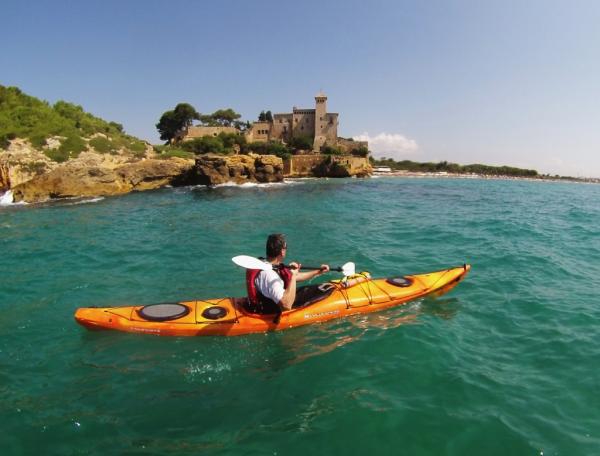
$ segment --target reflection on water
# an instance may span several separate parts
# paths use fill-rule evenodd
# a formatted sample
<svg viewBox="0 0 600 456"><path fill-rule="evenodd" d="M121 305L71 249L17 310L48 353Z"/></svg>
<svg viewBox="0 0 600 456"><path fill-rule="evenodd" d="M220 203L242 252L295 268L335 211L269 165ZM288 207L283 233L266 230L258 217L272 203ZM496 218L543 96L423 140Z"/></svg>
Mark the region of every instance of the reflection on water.
<svg viewBox="0 0 600 456"><path fill-rule="evenodd" d="M447 320L454 318L458 312L460 304L460 300L455 297L442 297L438 298L427 298L422 302L421 309L422 314L435 316Z"/></svg>
<svg viewBox="0 0 600 456"><path fill-rule="evenodd" d="M397 308L385 311L358 315L309 326L273 335L280 348L275 356L265 365L265 369L272 370L303 362L315 356L323 355L343 346L359 340L368 333L378 335L383 332L397 328L403 325L419 323L419 319L425 316L433 316L446 320L450 320L458 313L460 300L454 298L427 298L418 300Z"/></svg>

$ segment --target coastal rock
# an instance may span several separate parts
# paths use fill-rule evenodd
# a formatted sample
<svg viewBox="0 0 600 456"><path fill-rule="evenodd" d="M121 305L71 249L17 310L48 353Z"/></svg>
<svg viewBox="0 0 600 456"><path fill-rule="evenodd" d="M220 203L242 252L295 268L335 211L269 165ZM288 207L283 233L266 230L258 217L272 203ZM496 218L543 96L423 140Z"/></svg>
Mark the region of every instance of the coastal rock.
<svg viewBox="0 0 600 456"><path fill-rule="evenodd" d="M373 171L371 166L367 158L348 156L328 156L318 165L314 169L314 173L316 177L367 177L371 175Z"/></svg>
<svg viewBox="0 0 600 456"><path fill-rule="evenodd" d="M120 185L116 173L108 168L96 167L82 167L75 163L68 163L58 167L46 174L34 178L13 188L13 197L15 202L23 201L28 202L39 202L54 198L89 196L103 196L124 193L128 191Z"/></svg>
<svg viewBox="0 0 600 456"><path fill-rule="evenodd" d="M193 161L180 159L160 160L150 159L118 166L113 169L98 163L96 159L88 156L78 160L73 160L58 166L50 172L36 177L13 188L14 201L39 202L54 198L104 196L114 195L163 187L189 170L193 165Z"/></svg>
<svg viewBox="0 0 600 456"><path fill-rule="evenodd" d="M207 154L197 158L195 164L195 174L192 179L197 184L214 186L228 182L233 182L237 184L241 184L249 182L278 182L283 181L283 159L272 155L259 155L255 154L222 156L221 155Z"/></svg>
<svg viewBox="0 0 600 456"><path fill-rule="evenodd" d="M124 165L131 163L135 163L141 160L130 155L99 153L91 151L83 151L75 158L68 161L75 166L84 167L99 167L111 169L115 169Z"/></svg>
<svg viewBox="0 0 600 456"><path fill-rule="evenodd" d="M194 165L194 161L175 157L168 160L164 160L150 159L124 165L116 169L115 171L120 180L122 185L130 189L128 191L141 191L159 188L172 184L174 180L178 180L179 185L187 183L181 181L181 176L186 174Z"/></svg>
<svg viewBox="0 0 600 456"><path fill-rule="evenodd" d="M35 177L48 172L55 168L58 164L49 159L44 153L34 149L27 141L17 139L12 141L6 150L0 150L0 192L8 190L13 187L28 181Z"/></svg>

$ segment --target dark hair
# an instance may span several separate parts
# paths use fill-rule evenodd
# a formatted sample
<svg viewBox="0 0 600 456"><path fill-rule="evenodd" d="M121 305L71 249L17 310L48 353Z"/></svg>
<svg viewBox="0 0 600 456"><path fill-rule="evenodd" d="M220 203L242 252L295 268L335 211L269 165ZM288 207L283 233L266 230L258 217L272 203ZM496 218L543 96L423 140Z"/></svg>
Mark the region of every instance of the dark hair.
<svg viewBox="0 0 600 456"><path fill-rule="evenodd" d="M272 234L268 236L266 244L266 252L267 258L274 258L280 255L283 249L286 248L286 242L284 234Z"/></svg>

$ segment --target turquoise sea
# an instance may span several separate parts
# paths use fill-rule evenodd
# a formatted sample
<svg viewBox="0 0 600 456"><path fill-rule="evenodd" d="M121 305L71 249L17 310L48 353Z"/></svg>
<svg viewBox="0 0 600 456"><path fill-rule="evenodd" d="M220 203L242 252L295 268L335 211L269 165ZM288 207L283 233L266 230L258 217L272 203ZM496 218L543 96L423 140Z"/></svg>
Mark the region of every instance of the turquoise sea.
<svg viewBox="0 0 600 456"><path fill-rule="evenodd" d="M268 186L168 189L89 201L74 200L38 206L0 207L0 451L2 455L40 454L267 455L342 454L471 455L600 455L600 186L568 183L459 179L376 178L365 180L303 180ZM337 265L350 261L377 277L425 272L470 262L471 274L450 293L436 300L425 299L388 311L276 333L236 337L170 338L112 332L91 332L77 325L72 316L78 306L126 305L244 294L244 272L229 260L237 254L262 255L266 236L274 231L288 234L288 260Z"/></svg>

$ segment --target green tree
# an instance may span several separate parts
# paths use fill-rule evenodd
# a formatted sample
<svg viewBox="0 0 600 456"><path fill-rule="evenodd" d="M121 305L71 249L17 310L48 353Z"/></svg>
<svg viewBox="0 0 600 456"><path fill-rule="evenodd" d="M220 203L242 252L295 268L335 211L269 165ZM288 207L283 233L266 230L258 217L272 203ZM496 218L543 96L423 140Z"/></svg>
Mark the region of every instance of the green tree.
<svg viewBox="0 0 600 456"><path fill-rule="evenodd" d="M220 109L214 112L211 116L219 125L226 126L230 126L235 121L241 118L241 114L236 113L233 109L230 108L226 109Z"/></svg>
<svg viewBox="0 0 600 456"><path fill-rule="evenodd" d="M156 126L160 134L160 139L171 143L180 131L192 125L193 120L200 120L201 117L194 107L187 103L179 103L174 110L164 112Z"/></svg>
<svg viewBox="0 0 600 456"><path fill-rule="evenodd" d="M262 122L266 121L266 114L264 110L262 111L261 111L258 117L258 121Z"/></svg>
<svg viewBox="0 0 600 456"><path fill-rule="evenodd" d="M251 126L250 122L247 121L243 121L237 120L233 122L233 126L239 130L243 132L248 130Z"/></svg>
<svg viewBox="0 0 600 456"><path fill-rule="evenodd" d="M216 122L211 114L207 114L203 115L200 115L200 116L199 120L202 125L207 126L216 126L220 125Z"/></svg>
<svg viewBox="0 0 600 456"><path fill-rule="evenodd" d="M296 150L312 150L313 144L313 140L308 136L296 136L291 139L290 144L291 147Z"/></svg>
<svg viewBox="0 0 600 456"><path fill-rule="evenodd" d="M272 114L270 110L268 110L265 115L265 120L272 123L273 122L273 118Z"/></svg>

